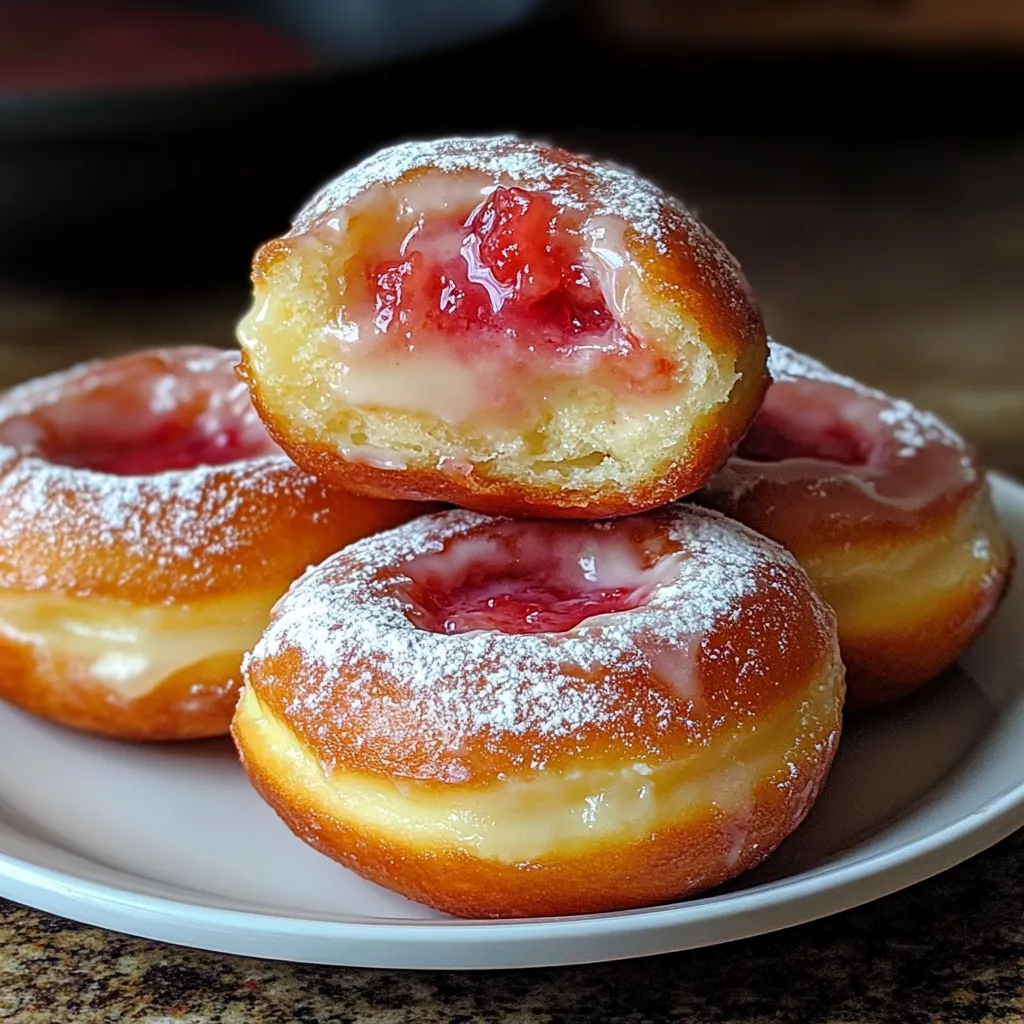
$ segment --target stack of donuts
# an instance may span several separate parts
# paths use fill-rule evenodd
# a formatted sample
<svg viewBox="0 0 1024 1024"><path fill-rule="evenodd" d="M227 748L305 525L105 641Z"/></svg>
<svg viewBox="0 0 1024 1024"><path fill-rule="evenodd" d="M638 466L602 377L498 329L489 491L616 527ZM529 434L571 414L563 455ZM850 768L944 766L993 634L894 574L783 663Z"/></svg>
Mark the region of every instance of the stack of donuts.
<svg viewBox="0 0 1024 1024"><path fill-rule="evenodd" d="M679 203L632 173L551 147L506 137L403 144L383 151L330 182L253 262L254 302L238 328L242 354L195 348L155 350L84 366L16 388L0 400L0 697L64 725L135 741L232 735L253 786L299 838L367 878L454 915L504 917L601 912L679 899L719 884L761 863L804 819L824 785L839 741L844 710L885 704L915 691L955 662L992 616L1014 561L973 450L940 420L770 341L745 279L722 243Z"/></svg>

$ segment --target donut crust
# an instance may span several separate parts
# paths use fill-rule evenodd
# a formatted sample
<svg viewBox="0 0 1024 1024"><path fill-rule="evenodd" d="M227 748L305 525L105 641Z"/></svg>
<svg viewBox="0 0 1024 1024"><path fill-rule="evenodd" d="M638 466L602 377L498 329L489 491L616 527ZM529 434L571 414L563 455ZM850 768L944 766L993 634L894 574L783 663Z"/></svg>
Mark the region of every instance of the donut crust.
<svg viewBox="0 0 1024 1024"><path fill-rule="evenodd" d="M131 741L193 740L224 735L238 699L240 677L238 656L210 658L171 675L152 690L136 698L126 699L90 679L87 673L63 660L40 660L33 647L5 635L0 643L0 698L41 718L85 732Z"/></svg>
<svg viewBox="0 0 1024 1024"><path fill-rule="evenodd" d="M252 785L294 834L318 851L373 882L452 915L467 918L517 918L599 913L614 909L652 905L685 898L710 889L757 866L793 831L818 795L831 763L835 741L829 741L827 756L819 757L810 748L792 769L805 782L807 806L794 804L787 790L768 780L758 783L749 816L747 839L733 861L723 861L723 819L710 812L663 827L648 835L561 856L547 856L522 864L483 859L464 849L435 850L365 831L328 812L288 777L287 768L263 742L251 719L239 714L232 729Z"/></svg>

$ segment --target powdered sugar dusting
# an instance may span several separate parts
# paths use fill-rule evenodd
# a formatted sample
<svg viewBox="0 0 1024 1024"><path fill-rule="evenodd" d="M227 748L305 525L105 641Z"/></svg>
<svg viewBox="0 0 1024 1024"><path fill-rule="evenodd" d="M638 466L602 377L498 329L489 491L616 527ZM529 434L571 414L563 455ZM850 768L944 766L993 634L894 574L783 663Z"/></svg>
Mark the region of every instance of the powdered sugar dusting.
<svg viewBox="0 0 1024 1024"><path fill-rule="evenodd" d="M681 685L650 686L642 697L623 701L622 674L649 673L660 652L696 648L719 624L743 620L743 599L765 586L805 586L810 601L817 601L791 556L772 543L716 513L686 506L673 506L647 515L671 542L670 571L639 608L591 617L565 633L510 634L480 630L450 635L420 629L410 620L403 564L507 521L459 510L431 515L358 543L307 573L278 604L271 624L246 664L246 672L274 672L267 662L296 649L308 669L289 680L292 714L315 714L320 732L331 732L341 720L380 700L400 700L404 720L420 742L430 736L449 751L484 733L500 744L502 736L544 738L578 737L596 726L633 734L662 733L675 726L699 698L700 679ZM744 657L753 663L791 642L795 624L774 620L766 630L745 620L759 641ZM581 530L616 531L626 520L578 525ZM817 612L828 629L830 614L823 604ZM531 768L541 767L544 755L535 749ZM382 689L398 691L399 698L380 698Z"/></svg>
<svg viewBox="0 0 1024 1024"><path fill-rule="evenodd" d="M0 452L0 504L6 510L0 522L0 544L15 555L16 565L0 575L3 585L32 589L55 589L68 594L89 593L96 587L96 576L115 563L103 560L102 552L116 548L123 571L112 587L143 585L155 571L176 570L193 590L206 591L223 582L225 575L242 575L242 565L226 568L212 564L240 544L247 526L247 509L270 497L282 497L287 490L305 490L299 476L291 472L287 458L271 456L249 462L243 476L218 466L163 473L149 477L120 477L54 465L37 458L21 458L14 465L9 451Z"/></svg>
<svg viewBox="0 0 1024 1024"><path fill-rule="evenodd" d="M401 143L381 150L327 184L298 215L293 231L303 232L374 187L392 185L409 172L427 167L443 174L478 173L490 178L494 185L505 184L548 193L559 208L582 211L594 220L609 216L619 216L642 237L653 242L660 253L667 253L666 214L670 209L681 220L690 238L699 243L701 258L712 259L733 274L738 274L738 266L722 245L688 210L646 179L613 164L601 163L558 149L508 135L488 138L452 138Z"/></svg>

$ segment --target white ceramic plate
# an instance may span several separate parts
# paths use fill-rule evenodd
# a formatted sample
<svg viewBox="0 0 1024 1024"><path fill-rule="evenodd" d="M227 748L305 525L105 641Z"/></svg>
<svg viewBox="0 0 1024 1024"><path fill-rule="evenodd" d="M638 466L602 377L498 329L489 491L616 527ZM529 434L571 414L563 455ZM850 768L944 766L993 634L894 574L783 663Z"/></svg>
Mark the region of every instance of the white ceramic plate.
<svg viewBox="0 0 1024 1024"><path fill-rule="evenodd" d="M1024 586L1018 581L996 621L959 669L895 710L850 721L826 791L807 821L764 866L715 895L640 911L570 918L499 922L465 922L446 918L355 877L296 841L251 791L226 741L179 747L135 747L73 734L5 708L0 713L0 895L67 917L155 939L238 954L331 964L420 968L522 967L613 959L702 946L790 926L864 903L937 873L993 844L1024 824ZM996 477L994 496L1019 550L1024 551L1024 486Z"/></svg>

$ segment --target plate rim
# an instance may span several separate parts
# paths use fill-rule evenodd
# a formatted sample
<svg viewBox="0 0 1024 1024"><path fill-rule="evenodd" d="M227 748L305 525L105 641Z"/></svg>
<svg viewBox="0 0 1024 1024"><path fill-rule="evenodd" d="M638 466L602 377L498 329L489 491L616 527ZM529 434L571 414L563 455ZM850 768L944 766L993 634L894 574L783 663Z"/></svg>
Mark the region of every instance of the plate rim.
<svg viewBox="0 0 1024 1024"><path fill-rule="evenodd" d="M854 908L931 877L984 851L1024 826L1024 766L1019 781L961 818L879 854L766 882L751 889L629 911L549 918L489 920L350 920L217 907L146 894L44 866L0 850L0 897L75 921L147 939L212 951L275 960L344 966L409 969L502 969L594 963L714 945L776 931ZM1024 509L1024 484L1001 472L989 472L990 481ZM588 940L584 948L557 951L561 943ZM616 947L625 938L630 945Z"/></svg>

